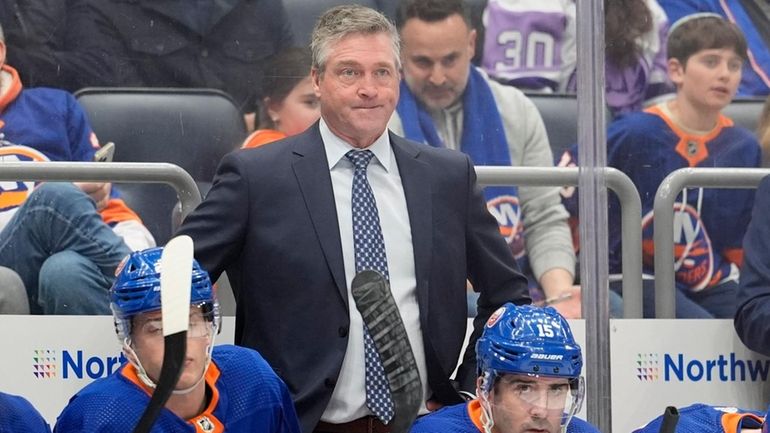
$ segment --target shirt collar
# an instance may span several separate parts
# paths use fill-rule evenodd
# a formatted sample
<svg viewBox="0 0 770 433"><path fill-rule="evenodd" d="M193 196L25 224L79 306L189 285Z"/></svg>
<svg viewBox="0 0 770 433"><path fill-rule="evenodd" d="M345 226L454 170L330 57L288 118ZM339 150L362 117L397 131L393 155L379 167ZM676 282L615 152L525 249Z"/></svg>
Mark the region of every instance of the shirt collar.
<svg viewBox="0 0 770 433"><path fill-rule="evenodd" d="M345 155L348 151L357 149L332 132L323 118L321 118L319 124L320 132L325 149L329 168L331 170L342 159L346 159ZM391 149L388 131L386 128L381 135L376 139L374 143L367 148L374 154L375 158L386 171L390 171L391 159Z"/></svg>

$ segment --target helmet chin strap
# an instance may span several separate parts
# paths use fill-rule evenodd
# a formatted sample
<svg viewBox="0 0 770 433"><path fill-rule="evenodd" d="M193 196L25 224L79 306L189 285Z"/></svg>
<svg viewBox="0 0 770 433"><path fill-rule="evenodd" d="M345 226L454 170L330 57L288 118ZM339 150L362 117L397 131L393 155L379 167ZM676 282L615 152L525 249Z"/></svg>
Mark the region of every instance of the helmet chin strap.
<svg viewBox="0 0 770 433"><path fill-rule="evenodd" d="M143 384L154 390L157 385L147 374L146 371L133 348L130 337L126 337L123 341L122 348L130 363L134 366L137 371L137 375ZM210 342L206 349L206 362L199 378L192 386L186 388L173 390L171 394L178 395L184 395L190 393L204 381L207 371L211 361L216 331L215 325L213 331L210 337Z"/></svg>
<svg viewBox="0 0 770 433"><path fill-rule="evenodd" d="M484 433L492 433L492 429L494 426L494 421L488 399L488 395L486 392L482 392L479 398L482 411L481 418L482 426L484 430Z"/></svg>
<svg viewBox="0 0 770 433"><path fill-rule="evenodd" d="M492 433L492 429L494 426L494 421L491 408L489 401L489 393L488 389L493 385L488 381L492 380L493 375L489 373L484 373L482 377L482 382L480 387L479 398L481 409L482 409L481 420L484 433Z"/></svg>

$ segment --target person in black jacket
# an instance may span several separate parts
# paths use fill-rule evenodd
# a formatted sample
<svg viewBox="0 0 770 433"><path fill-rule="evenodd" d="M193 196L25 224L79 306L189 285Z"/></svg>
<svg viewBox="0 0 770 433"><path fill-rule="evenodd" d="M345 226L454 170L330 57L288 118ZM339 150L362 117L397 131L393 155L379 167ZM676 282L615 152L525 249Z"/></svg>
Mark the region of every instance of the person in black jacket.
<svg viewBox="0 0 770 433"><path fill-rule="evenodd" d="M95 25L98 29L100 48L110 53L109 59L115 72L115 85L162 87L205 87L221 89L231 95L244 112L253 112L259 97L257 94L262 75L262 65L267 57L291 45L293 38L281 0L91 0L95 15ZM86 35L80 33L78 43L87 43Z"/></svg>
<svg viewBox="0 0 770 433"><path fill-rule="evenodd" d="M281 0L65 0L11 0L0 5L0 23L4 26L10 46L9 59L28 80L25 84L55 87L72 91L89 86L170 87L206 87L220 89L231 95L244 112L253 112L261 95L257 95L262 75L262 65L266 58L292 44L293 37Z"/></svg>
<svg viewBox="0 0 770 433"><path fill-rule="evenodd" d="M7 59L19 72L25 87L37 87L42 86L58 88L73 92L83 87L92 86L106 86L115 84L115 73L109 61L109 53L98 43L103 39L94 23L95 18L94 9L88 4L88 0L3 0L0 4L0 24L3 28L8 46Z"/></svg>

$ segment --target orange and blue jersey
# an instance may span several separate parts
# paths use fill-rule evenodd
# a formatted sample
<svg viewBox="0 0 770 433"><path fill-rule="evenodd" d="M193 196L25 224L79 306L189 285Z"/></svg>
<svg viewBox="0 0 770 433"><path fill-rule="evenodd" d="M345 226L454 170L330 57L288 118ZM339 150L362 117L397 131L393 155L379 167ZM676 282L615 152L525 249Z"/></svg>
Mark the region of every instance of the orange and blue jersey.
<svg viewBox="0 0 770 433"><path fill-rule="evenodd" d="M676 429L676 433L739 433L744 429L757 429L761 427L765 415L760 412L740 409L732 407L723 407L700 404L695 404L678 410L679 417ZM664 416L660 416L641 428L637 429L632 433L659 433Z"/></svg>
<svg viewBox="0 0 770 433"><path fill-rule="evenodd" d="M258 147L265 144L280 140L287 137L287 135L280 131L272 129L261 129L255 131L246 138L241 148L251 148Z"/></svg>
<svg viewBox="0 0 770 433"><path fill-rule="evenodd" d="M0 161L8 162L31 161L92 161L99 144L83 110L71 94L57 89L41 88L23 89L18 74L12 67L4 65L1 72L11 75L10 85L0 100ZM6 224L15 210L24 202L35 186L36 182L19 182L0 182L0 228ZM99 212L106 223L110 224L131 220L139 221L139 217L120 199L118 191L113 187L110 202Z"/></svg>
<svg viewBox="0 0 770 433"><path fill-rule="evenodd" d="M205 376L208 399L205 409L192 419L182 419L166 408L162 409L151 431L155 433L187 432L194 433L249 433L253 432L276 433L301 433L291 397L286 386L276 375L264 359L255 350L229 345L214 347L211 361ZM139 420L150 400L151 391L138 379L136 369L130 364L124 364L116 373L91 383L75 395L58 418L54 431L58 433L123 433L132 430Z"/></svg>
<svg viewBox="0 0 770 433"><path fill-rule="evenodd" d="M410 433L484 433L481 417L482 413L480 402L477 398L468 402L445 407L437 411L417 419L411 428ZM573 417L567 427L566 433L599 433L599 431L592 425L576 417Z"/></svg>
<svg viewBox="0 0 770 433"><path fill-rule="evenodd" d="M759 144L752 133L734 125L730 119L721 114L714 129L701 135L683 131L657 106L644 111L623 116L609 126L607 141L607 165L621 170L632 180L640 195L642 204L643 256L645 273L654 275L653 208L656 192L664 178L677 169L691 167L759 167L761 154ZM754 191L747 189L687 189L678 195L674 210L674 229L676 283L680 290L699 291L735 277L742 260L742 239L748 225L753 204ZM609 198L609 265L611 274L621 274L621 223L620 204L613 194ZM577 195L575 190L563 190L564 205L573 217L577 217ZM573 145L563 156L560 165L577 164L577 146Z"/></svg>

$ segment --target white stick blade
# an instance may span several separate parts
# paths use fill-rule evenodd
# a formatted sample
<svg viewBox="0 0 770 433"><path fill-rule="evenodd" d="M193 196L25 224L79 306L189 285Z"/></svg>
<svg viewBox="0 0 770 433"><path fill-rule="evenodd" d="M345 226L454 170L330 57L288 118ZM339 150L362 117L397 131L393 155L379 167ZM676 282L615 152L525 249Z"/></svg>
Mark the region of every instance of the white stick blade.
<svg viewBox="0 0 770 433"><path fill-rule="evenodd" d="M161 270L160 274L163 333L166 336L187 330L189 325L193 256L194 249L192 238L184 235L173 238L166 244L161 257Z"/></svg>

